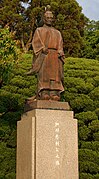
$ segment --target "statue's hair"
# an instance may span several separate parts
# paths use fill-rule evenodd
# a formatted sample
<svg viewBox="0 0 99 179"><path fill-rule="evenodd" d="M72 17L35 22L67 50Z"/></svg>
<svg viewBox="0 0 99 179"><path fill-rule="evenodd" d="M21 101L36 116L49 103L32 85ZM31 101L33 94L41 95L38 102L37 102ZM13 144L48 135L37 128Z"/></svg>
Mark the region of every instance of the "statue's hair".
<svg viewBox="0 0 99 179"><path fill-rule="evenodd" d="M53 14L51 10L51 6L49 5L48 4L45 8L45 11L44 16L48 15L46 14L51 14L53 17Z"/></svg>
<svg viewBox="0 0 99 179"><path fill-rule="evenodd" d="M47 11L51 11L51 6L49 5L48 4L45 8L45 13Z"/></svg>

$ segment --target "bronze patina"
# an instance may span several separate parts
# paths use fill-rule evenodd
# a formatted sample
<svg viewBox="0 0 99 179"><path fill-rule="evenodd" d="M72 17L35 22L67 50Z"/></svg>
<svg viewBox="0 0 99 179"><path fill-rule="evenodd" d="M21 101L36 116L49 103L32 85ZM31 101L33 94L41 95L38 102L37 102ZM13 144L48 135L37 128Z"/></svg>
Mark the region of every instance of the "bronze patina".
<svg viewBox="0 0 99 179"><path fill-rule="evenodd" d="M64 91L63 82L63 67L64 61L63 42L62 37L60 31L59 31L53 27L52 28L53 14L50 10L46 10L45 14L44 15L44 25L41 27L37 28L34 34L32 42L33 49L35 57L33 62L31 71L29 72L31 73L33 72L38 74L38 90L37 88L38 94L38 98L44 100L52 100L59 101L60 99L60 93Z"/></svg>

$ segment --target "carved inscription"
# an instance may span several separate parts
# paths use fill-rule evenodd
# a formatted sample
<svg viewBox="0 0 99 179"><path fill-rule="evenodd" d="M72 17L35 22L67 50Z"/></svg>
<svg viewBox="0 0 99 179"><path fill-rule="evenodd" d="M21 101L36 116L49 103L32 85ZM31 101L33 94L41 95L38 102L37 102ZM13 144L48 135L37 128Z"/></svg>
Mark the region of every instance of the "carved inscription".
<svg viewBox="0 0 99 179"><path fill-rule="evenodd" d="M56 152L55 161L55 165L58 166L60 165L60 153L59 155L60 151L60 135L59 137L60 131L60 127L59 122L55 122L55 148Z"/></svg>

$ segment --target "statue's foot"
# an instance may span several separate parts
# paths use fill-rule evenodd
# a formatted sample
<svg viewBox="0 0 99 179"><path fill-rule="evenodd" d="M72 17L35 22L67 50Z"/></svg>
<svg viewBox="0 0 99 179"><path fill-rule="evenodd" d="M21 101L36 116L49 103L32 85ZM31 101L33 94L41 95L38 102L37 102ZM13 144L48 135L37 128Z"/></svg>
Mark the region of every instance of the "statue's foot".
<svg viewBox="0 0 99 179"><path fill-rule="evenodd" d="M41 96L41 100L49 100L50 98L51 97L47 94L45 94Z"/></svg>
<svg viewBox="0 0 99 179"><path fill-rule="evenodd" d="M51 98L51 100L58 101L60 101L60 96L54 95L50 96Z"/></svg>

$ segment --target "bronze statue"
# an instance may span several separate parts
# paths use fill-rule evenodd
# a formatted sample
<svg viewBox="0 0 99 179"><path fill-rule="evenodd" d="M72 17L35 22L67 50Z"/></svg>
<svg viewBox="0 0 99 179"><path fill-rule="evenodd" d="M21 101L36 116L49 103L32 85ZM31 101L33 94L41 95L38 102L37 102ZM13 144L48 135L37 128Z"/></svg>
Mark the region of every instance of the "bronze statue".
<svg viewBox="0 0 99 179"><path fill-rule="evenodd" d="M53 27L52 28L53 14L50 10L46 10L45 14L44 15L44 23L43 27L41 27L37 28L34 34L32 44L35 57L32 65L32 69L31 69L30 73L35 72L38 74L38 98L44 100L52 100L59 101L60 99L60 93L64 91L64 88L62 83L63 81L63 67L64 61L63 42L62 37L60 32Z"/></svg>

